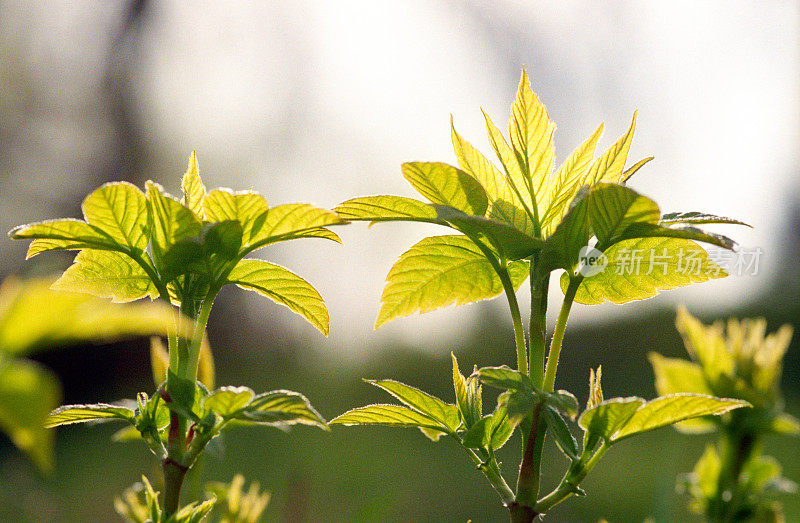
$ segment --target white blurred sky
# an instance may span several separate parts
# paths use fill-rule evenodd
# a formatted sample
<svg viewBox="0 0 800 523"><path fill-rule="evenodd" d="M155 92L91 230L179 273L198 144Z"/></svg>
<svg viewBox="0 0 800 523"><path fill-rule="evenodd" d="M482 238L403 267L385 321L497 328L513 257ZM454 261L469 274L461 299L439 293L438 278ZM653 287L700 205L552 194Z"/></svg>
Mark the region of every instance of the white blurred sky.
<svg viewBox="0 0 800 523"><path fill-rule="evenodd" d="M780 248L782 217L798 194L800 95L800 3L776 1L594 2L453 2L158 2L145 29L133 80L141 121L156 162L150 175L175 192L189 152L196 148L207 186L255 187L273 203L307 201L329 207L353 196L382 193L416 196L400 175L400 162L415 160L455 162L448 129L451 113L461 134L488 153L480 106L503 128L523 64L556 124L557 163L602 122L606 123L605 147L624 131L635 108L640 114L630 160L652 155L657 159L637 174L632 186L659 201L664 211L699 210L740 218L756 226L753 230L724 228L746 248L764 248L759 275L722 280L664 294L644 307L685 301L696 308L723 307L750 297L769 281ZM340 229L344 247L315 241L293 243L260 255L282 262L318 286L331 311L331 335L325 347L354 356L365 348L398 337L420 346L446 347L458 334L458 327L474 319L479 307L465 306L396 321L375 333L372 329L385 276L394 260L424 235L440 229L410 224L392 224L370 228L357 224ZM81 81L101 74L91 28L107 27L119 13L117 4L104 4L103 10L63 2L32 13L21 7L6 10L18 18L4 25L36 35L31 69L42 77L55 67L64 80L55 82L65 98L81 96ZM608 320L642 305L575 307L576 321ZM275 317L258 298L249 300L254 318ZM297 323L298 335L316 343L315 333ZM493 304L505 313L504 301Z"/></svg>

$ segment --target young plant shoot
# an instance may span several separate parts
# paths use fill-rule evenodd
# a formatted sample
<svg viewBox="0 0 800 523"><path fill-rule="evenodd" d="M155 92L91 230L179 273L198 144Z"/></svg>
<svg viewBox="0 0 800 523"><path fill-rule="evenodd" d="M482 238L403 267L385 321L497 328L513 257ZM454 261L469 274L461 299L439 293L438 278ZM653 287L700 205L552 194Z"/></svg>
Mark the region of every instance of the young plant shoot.
<svg viewBox="0 0 800 523"><path fill-rule="evenodd" d="M215 298L222 287L230 283L263 295L297 313L327 336L329 315L321 296L308 282L281 266L245 256L274 243L301 238L323 238L339 242L338 236L326 227L343 222L335 213L306 204L292 204L270 207L264 197L253 191L236 192L221 188L207 192L200 177L194 152L182 181L183 198L179 200L167 194L159 184L148 180L145 193L127 182L107 183L90 194L82 204L84 219L57 219L20 226L10 231L11 238L31 240L27 258L51 250L79 250L72 266L53 284L53 289L85 293L122 302L154 297L174 307L174 321L169 335L166 379L154 394L140 393L134 403L136 408L106 404L62 406L51 413L48 422L49 427L98 420L121 420L133 426L162 464L164 476L164 499L160 502L145 479L151 521L197 521L213 507L213 503L192 503L179 511L181 485L186 474L211 439L229 424L281 426L304 424L327 429L326 422L300 393L279 390L258 394L246 387L223 387L210 391L198 380L203 336Z"/></svg>
<svg viewBox="0 0 800 523"><path fill-rule="evenodd" d="M512 521L530 521L581 490L579 484L609 448L621 440L653 429L701 416L718 415L749 405L746 401L695 393L670 394L649 401L636 397L604 399L600 385L600 369L591 373L589 402L581 412L574 394L555 390L558 363L572 302L587 304L622 303L653 297L657 292L726 276L696 241L732 250L735 244L728 238L701 230L697 225L742 222L697 212L662 214L656 202L626 186L627 180L652 158L647 158L625 168L636 116L623 136L598 158L594 156L602 125L554 171L554 125L523 72L509 122L509 142L484 112L489 140L501 164L499 169L450 126L458 167L436 162L414 162L402 164L403 176L429 203L405 197L384 195L357 198L344 202L334 210L349 221L412 221L438 224L455 230L457 234L426 237L401 256L389 273L375 327L409 314L486 299L504 293L508 302L516 343L516 370L505 366L479 368L469 378L462 375L453 356L454 404L447 403L415 388L390 380L369 381L394 396L403 404L372 405L348 411L330 422L335 424L417 427L435 442L444 434L454 439L481 470L509 510ZM571 462L554 491L541 495L539 483L543 443L547 432ZM523 453L514 487L508 484L494 455L517 429L522 433ZM558 270L564 296L548 351L546 325L549 280ZM527 340L516 293L528 278L531 307ZM482 384L503 390L493 411L484 414L481 398ZM576 420L583 433L581 446L573 436L567 420Z"/></svg>
<svg viewBox="0 0 800 523"><path fill-rule="evenodd" d="M736 398L748 401L753 408L739 410L720 417L689 420L675 425L675 429L692 434L717 432L717 445L708 445L692 472L681 479L678 486L689 495L689 509L713 521L783 521L782 507L775 497L785 492L796 492L797 485L782 476L782 468L776 459L763 453L763 439L770 434L800 435L800 420L784 412L780 386L783 359L792 336L792 326L784 325L774 333L766 334L766 319L731 320L704 325L684 308L679 308L676 323L692 361L678 358L668 358L654 352L649 355L655 374L655 385L659 394L687 392Z"/></svg>

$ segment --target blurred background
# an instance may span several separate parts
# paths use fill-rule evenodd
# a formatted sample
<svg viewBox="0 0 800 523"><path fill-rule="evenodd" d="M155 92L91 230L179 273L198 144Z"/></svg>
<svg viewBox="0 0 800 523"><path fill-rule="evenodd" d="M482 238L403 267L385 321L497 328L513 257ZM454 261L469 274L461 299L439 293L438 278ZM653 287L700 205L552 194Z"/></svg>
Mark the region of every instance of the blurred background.
<svg viewBox="0 0 800 523"><path fill-rule="evenodd" d="M0 229L47 218L80 215L80 201L92 189L109 180L158 181L175 195L190 152L195 148L207 187L255 188L273 204L303 201L329 208L350 197L383 193L416 196L399 172L401 161L454 161L448 125L451 114L460 133L488 154L480 106L503 128L523 65L556 125L557 163L604 121L603 148L625 131L634 110L640 111L630 161L653 155L657 158L633 178L631 186L658 201L664 212L700 210L744 220L755 228L722 228L758 259L740 274L629 305L575 306L557 385L574 391L585 402L588 368L603 363L606 395L655 396L647 352L685 355L673 323L678 302L705 319L757 315L767 317L771 331L786 322L800 328L800 287L796 268L800 248L800 5L793 1L621 2L470 1L344 2L4 2L0 3ZM376 332L372 329L385 276L396 257L426 234L443 233L433 226L388 224L370 229L356 224L338 229L345 246L317 240L290 243L259 254L308 278L324 295L331 314L331 335L327 339L287 310L238 289L225 289L212 315L209 334L218 364L218 383L302 390L327 419L364 403L387 400L359 378L392 377L451 400L449 351L454 351L463 366L514 363L513 339L504 301L496 300L398 320ZM447 440L434 444L415 431L341 427L326 435L300 427L290 435L262 429L230 433L219 456L206 461L200 479L227 480L238 470L273 492L268 520L397 521L505 521L506 513L481 475ZM141 476L143 462L156 474L156 463L143 447L109 442L115 426L60 428L56 473L43 478L5 439L0 444L0 518L19 521L107 521L114 518L111 498ZM547 520L673 521L687 518L673 486L676 473L690 471L707 440L662 430L617 446L584 484L591 497L567 501ZM76 347L37 356L61 376L66 403L110 401L152 388L146 340L102 346ZM65 269L72 256L47 255L24 263L25 244L0 236L0 276L29 276ZM800 342L794 342L786 361L784 388L789 413L800 413ZM767 442L792 480L800 480L798 443L785 438ZM800 521L798 496L784 500L788 521ZM519 442L507 445L506 462L516 462ZM553 306L562 293L552 288ZM562 460L552 448L548 460Z"/></svg>

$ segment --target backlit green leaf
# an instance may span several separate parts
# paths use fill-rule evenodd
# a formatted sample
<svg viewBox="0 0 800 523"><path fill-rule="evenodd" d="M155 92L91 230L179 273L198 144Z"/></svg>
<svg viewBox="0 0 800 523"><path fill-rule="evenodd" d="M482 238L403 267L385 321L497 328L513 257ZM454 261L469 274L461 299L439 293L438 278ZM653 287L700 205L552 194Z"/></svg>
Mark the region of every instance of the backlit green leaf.
<svg viewBox="0 0 800 523"><path fill-rule="evenodd" d="M53 434L44 427L49 412L57 406L60 400L61 392L57 379L52 373L37 363L23 360L8 360L0 362L0 428L18 448L25 452L41 470L48 472L53 468Z"/></svg>
<svg viewBox="0 0 800 523"><path fill-rule="evenodd" d="M480 418L480 411L476 417L476 412L471 403L472 394L470 392L470 387L467 381L460 372L458 367L458 363L454 353L451 353L453 372L453 378L454 390L456 398L456 403L463 419L465 428L469 428L474 425L476 421Z"/></svg>
<svg viewBox="0 0 800 523"><path fill-rule="evenodd" d="M402 164L402 171L405 178L424 196L433 203L453 207L471 215L484 216L488 206L488 199L485 191L478 181L464 171L443 163L435 162L412 162Z"/></svg>
<svg viewBox="0 0 800 523"><path fill-rule="evenodd" d="M655 352L651 352L648 357L653 367L655 375L655 388L660 396L681 392L687 392L711 395L712 391L709 388L701 367L695 363L679 358L666 358Z"/></svg>
<svg viewBox="0 0 800 523"><path fill-rule="evenodd" d="M224 418L228 418L234 415L247 406L255 397L253 390L247 387L236 387L226 386L214 391L204 398L201 404L205 412L210 411L215 413Z"/></svg>
<svg viewBox="0 0 800 523"><path fill-rule="evenodd" d="M92 192L84 201L82 205L83 214L87 222L106 233L118 244L129 247L133 251L144 251L149 240L146 235L147 219L147 213L145 195L135 186L126 182L111 182L104 185Z"/></svg>
<svg viewBox="0 0 800 523"><path fill-rule="evenodd" d="M241 259L228 276L228 282L235 284L242 288L256 292L271 299L277 303L284 305L301 316L327 336L329 328L328 312L323 300L314 287L303 279L283 267L260 260Z"/></svg>
<svg viewBox="0 0 800 523"><path fill-rule="evenodd" d="M560 450L569 458L573 461L579 459L579 451L577 441L571 433L565 421L559 412L551 406L546 406L541 410L546 420L548 430L551 434Z"/></svg>
<svg viewBox="0 0 800 523"><path fill-rule="evenodd" d="M673 238L643 238L620 241L605 251L608 263L604 270L592 276L584 278L579 287L575 298L576 302L586 304L598 304L608 301L619 304L648 298L656 295L657 291L671 289L726 276L726 272L709 258L706 252L698 245L690 240ZM565 274L561 280L562 291L568 286L569 276Z"/></svg>
<svg viewBox="0 0 800 523"><path fill-rule="evenodd" d="M741 221L734 219L695 211L693 212L676 212L664 214L658 223L665 225L678 224L729 224L742 225L750 227L749 225Z"/></svg>
<svg viewBox="0 0 800 523"><path fill-rule="evenodd" d="M586 433L587 438L596 436L609 441L614 434L623 427L626 423L635 413L640 408L645 404L645 400L637 397L630 397L626 398L614 398L606 400L584 411L578 419L578 423Z"/></svg>
<svg viewBox="0 0 800 523"><path fill-rule="evenodd" d="M516 201L508 202L514 204L518 201L530 219L530 223L535 225L534 204L529 188L529 179L523 173L514 151L508 144L500 131L494 124L484 110L483 114L490 143L494 149L506 173L506 178L510 188L516 197Z"/></svg>
<svg viewBox="0 0 800 523"><path fill-rule="evenodd" d="M448 429L452 432L456 430L460 423L458 408L454 405L444 403L442 400L415 388L393 380L366 380L367 382L380 388L388 392L409 407L422 413L432 418Z"/></svg>
<svg viewBox="0 0 800 523"><path fill-rule="evenodd" d="M607 182L616 183L621 181L625 164L635 128L636 118L636 112L634 112L630 126L626 133L613 145L599 157L591 166L580 184L592 186L601 182Z"/></svg>
<svg viewBox="0 0 800 523"><path fill-rule="evenodd" d="M441 430L445 428L431 418L404 406L387 404L375 404L353 409L331 420L329 424L339 424L348 426L357 425L378 425L398 427L404 427L425 428L435 430Z"/></svg>
<svg viewBox="0 0 800 523"><path fill-rule="evenodd" d="M483 417L476 422L463 436L462 442L466 447L482 449L489 451L494 451L502 447L508 441L514 430L515 424L511 423L506 411L505 403L503 401L492 414Z"/></svg>
<svg viewBox="0 0 800 523"><path fill-rule="evenodd" d="M534 387L532 382L529 377L507 366L503 365L498 367L486 367L478 369L475 373L481 382L490 386L504 390L512 390L533 391Z"/></svg>
<svg viewBox="0 0 800 523"><path fill-rule="evenodd" d="M151 246L154 257L158 265L164 254L172 246L181 240L197 236L201 231L203 226L201 220L188 208L164 192L161 186L149 180L146 185L147 189L148 226L151 236Z"/></svg>
<svg viewBox="0 0 800 523"><path fill-rule="evenodd" d="M620 235L619 239L651 237L660 237L681 238L704 242L730 250L735 249L737 243L730 238L720 234L706 232L698 228L691 226L674 226L666 227L662 225L653 223L635 223L631 225Z"/></svg>
<svg viewBox="0 0 800 523"><path fill-rule="evenodd" d="M129 302L145 297L157 297L158 293L153 282L141 266L128 256L119 252L89 249L84 249L78 253L73 263L52 286L53 290L84 293L103 298L111 298L113 302Z"/></svg>
<svg viewBox="0 0 800 523"><path fill-rule="evenodd" d="M620 237L629 226L635 223L648 223L655 224L660 217L660 210L655 202L622 185L603 183L597 185L590 190L586 200L588 207L588 216L592 230L601 245L608 245L616 238Z"/></svg>
<svg viewBox="0 0 800 523"><path fill-rule="evenodd" d="M615 442L627 437L685 420L702 416L715 415L720 415L735 409L750 406L750 404L742 400L717 398L705 395L685 393L680 393L657 398L648 402L636 411L612 437L610 441Z"/></svg>
<svg viewBox="0 0 800 523"><path fill-rule="evenodd" d="M199 174L199 168L195 151L192 151L188 163L187 170L182 179L181 185L183 192L183 199L182 203L185 205L201 219L204 219L204 199L206 195L206 189Z"/></svg>
<svg viewBox="0 0 800 523"><path fill-rule="evenodd" d="M307 398L300 393L284 390L277 390L259 394L243 409L234 418L241 421L249 421L264 424L288 425L301 424L315 426L327 429L327 425L324 419L311 405Z"/></svg>
<svg viewBox="0 0 800 523"><path fill-rule="evenodd" d="M509 132L512 146L522 169L529 179L529 187L534 198L539 202L543 194L544 188L553 169L554 155L553 133L556 125L550 120L545 107L531 89L529 80L524 69L519 84L516 99L511 108L511 117L509 121Z"/></svg>
<svg viewBox="0 0 800 523"><path fill-rule="evenodd" d="M250 239L250 245L247 249L243 249L243 254L270 244L297 238L306 237L310 232L315 231L322 227L344 223L342 219L336 213L307 204L296 203L276 206L269 209L264 217L263 222L260 218L254 222Z"/></svg>
<svg viewBox="0 0 800 523"><path fill-rule="evenodd" d="M63 425L103 420L103 421L116 419L126 421L133 423L134 417L134 412L130 409L123 407L114 405L99 403L100 404L80 405L66 405L58 408L51 412L45 424L46 427L50 428Z"/></svg>
<svg viewBox="0 0 800 523"><path fill-rule="evenodd" d="M464 236L451 235L425 238L401 256L389 272L381 300L382 304L376 323L376 328L393 319L417 312L428 312L454 303L460 305L494 297L503 291L501 280L478 247ZM526 262L516 262L509 265L509 272L516 289L527 277Z"/></svg>
<svg viewBox="0 0 800 523"><path fill-rule="evenodd" d="M375 222L384 221L411 221L435 223L442 223L437 216L436 208L430 204L409 198L398 196L381 195L357 198L345 201L334 209L337 214L346 220Z"/></svg>
<svg viewBox="0 0 800 523"><path fill-rule="evenodd" d="M603 130L602 123L592 136L575 149L555 173L542 199L541 206L541 219L543 235L549 237L563 218L569 208L569 204L577 194L582 185L581 182L593 159L597 142Z"/></svg>
<svg viewBox="0 0 800 523"><path fill-rule="evenodd" d="M88 295L54 291L50 289L52 279L46 278L22 282L8 278L0 287L0 351L17 355L50 346L61 346L71 343L93 341L106 341L128 336L166 335L174 323L175 313L170 306L160 301L118 305ZM191 335L192 330L188 326L179 332L185 335Z"/></svg>
<svg viewBox="0 0 800 523"><path fill-rule="evenodd" d="M531 220L525 211L514 192L509 185L504 174L499 171L485 156L457 133L451 117L451 138L460 168L474 178L482 185L486 192L489 204L486 216L509 224L521 231L531 235L534 230Z"/></svg>
<svg viewBox="0 0 800 523"><path fill-rule="evenodd" d="M439 218L470 237L486 238L495 250L499 253L501 258L507 260L516 260L529 257L541 248L543 244L541 240L534 238L507 224L478 216L472 216L450 207L442 206L437 206L437 213Z"/></svg>
<svg viewBox="0 0 800 523"><path fill-rule="evenodd" d="M262 195L251 191L244 191L236 192L226 189L214 189L208 193L203 202L203 206L207 219L213 222L220 222L228 220L235 220L241 224L242 232L242 248L246 249L251 245L254 233L261 228L266 220L266 214L269 209L267 201Z"/></svg>
<svg viewBox="0 0 800 523"><path fill-rule="evenodd" d="M34 239L29 249L26 258L30 258L42 252L57 250L75 250L87 248L118 250L122 247L110 237L99 229L85 222L73 219L61 219L38 222L16 227L9 232L9 236L14 239Z"/></svg>

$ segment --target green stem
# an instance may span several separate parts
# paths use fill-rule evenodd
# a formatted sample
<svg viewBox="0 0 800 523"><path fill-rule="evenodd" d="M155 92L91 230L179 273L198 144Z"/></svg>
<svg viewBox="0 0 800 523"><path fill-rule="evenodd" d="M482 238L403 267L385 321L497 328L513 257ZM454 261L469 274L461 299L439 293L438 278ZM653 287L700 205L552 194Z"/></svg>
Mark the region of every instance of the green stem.
<svg viewBox="0 0 800 523"><path fill-rule="evenodd" d="M497 256L485 245L475 237L469 236L470 240L480 249L498 275L502 283L510 308L515 336L515 340L518 370L524 374L528 374L528 359L526 341L521 318L521 314L513 285L508 272L507 266L504 260L498 260Z"/></svg>
<svg viewBox="0 0 800 523"><path fill-rule="evenodd" d="M581 482L594 467L600 459L609 448L604 442L589 460L585 462L581 460L573 463L557 487L549 494L538 501L534 507L536 512L540 514L546 513L549 509L578 492L578 488Z"/></svg>
<svg viewBox="0 0 800 523"><path fill-rule="evenodd" d="M517 358L517 364L519 372L528 375L528 357L524 331L522 323L521 314L514 288L506 267L501 267L498 271L509 305L514 329Z"/></svg>
<svg viewBox="0 0 800 523"><path fill-rule="evenodd" d="M508 485L500 472L498 464L493 456L486 462L478 456L474 450L468 447L464 446L460 439L456 435L452 435L461 445L473 461L483 473L489 481L491 485L501 497L504 504L508 506L514 502L514 493Z"/></svg>
<svg viewBox="0 0 800 523"><path fill-rule="evenodd" d="M531 311L529 321L529 374L536 387L541 387L544 374L546 339L546 323L547 301L550 273L541 278L536 276L536 265L539 260L535 257L531 260L530 273L531 297Z"/></svg>
<svg viewBox="0 0 800 523"><path fill-rule="evenodd" d="M194 381L197 379L201 346L212 307L217 294L220 290L220 286L213 286L209 291L202 305L196 320L194 333L189 347L188 356L188 363L185 377Z"/></svg>
<svg viewBox="0 0 800 523"><path fill-rule="evenodd" d="M559 358L565 332L567 320L569 315L571 306L578 288L583 278L582 276L578 276L570 279L570 280L555 327L546 365L546 369L542 389L547 392L551 392L554 390L555 380Z"/></svg>

